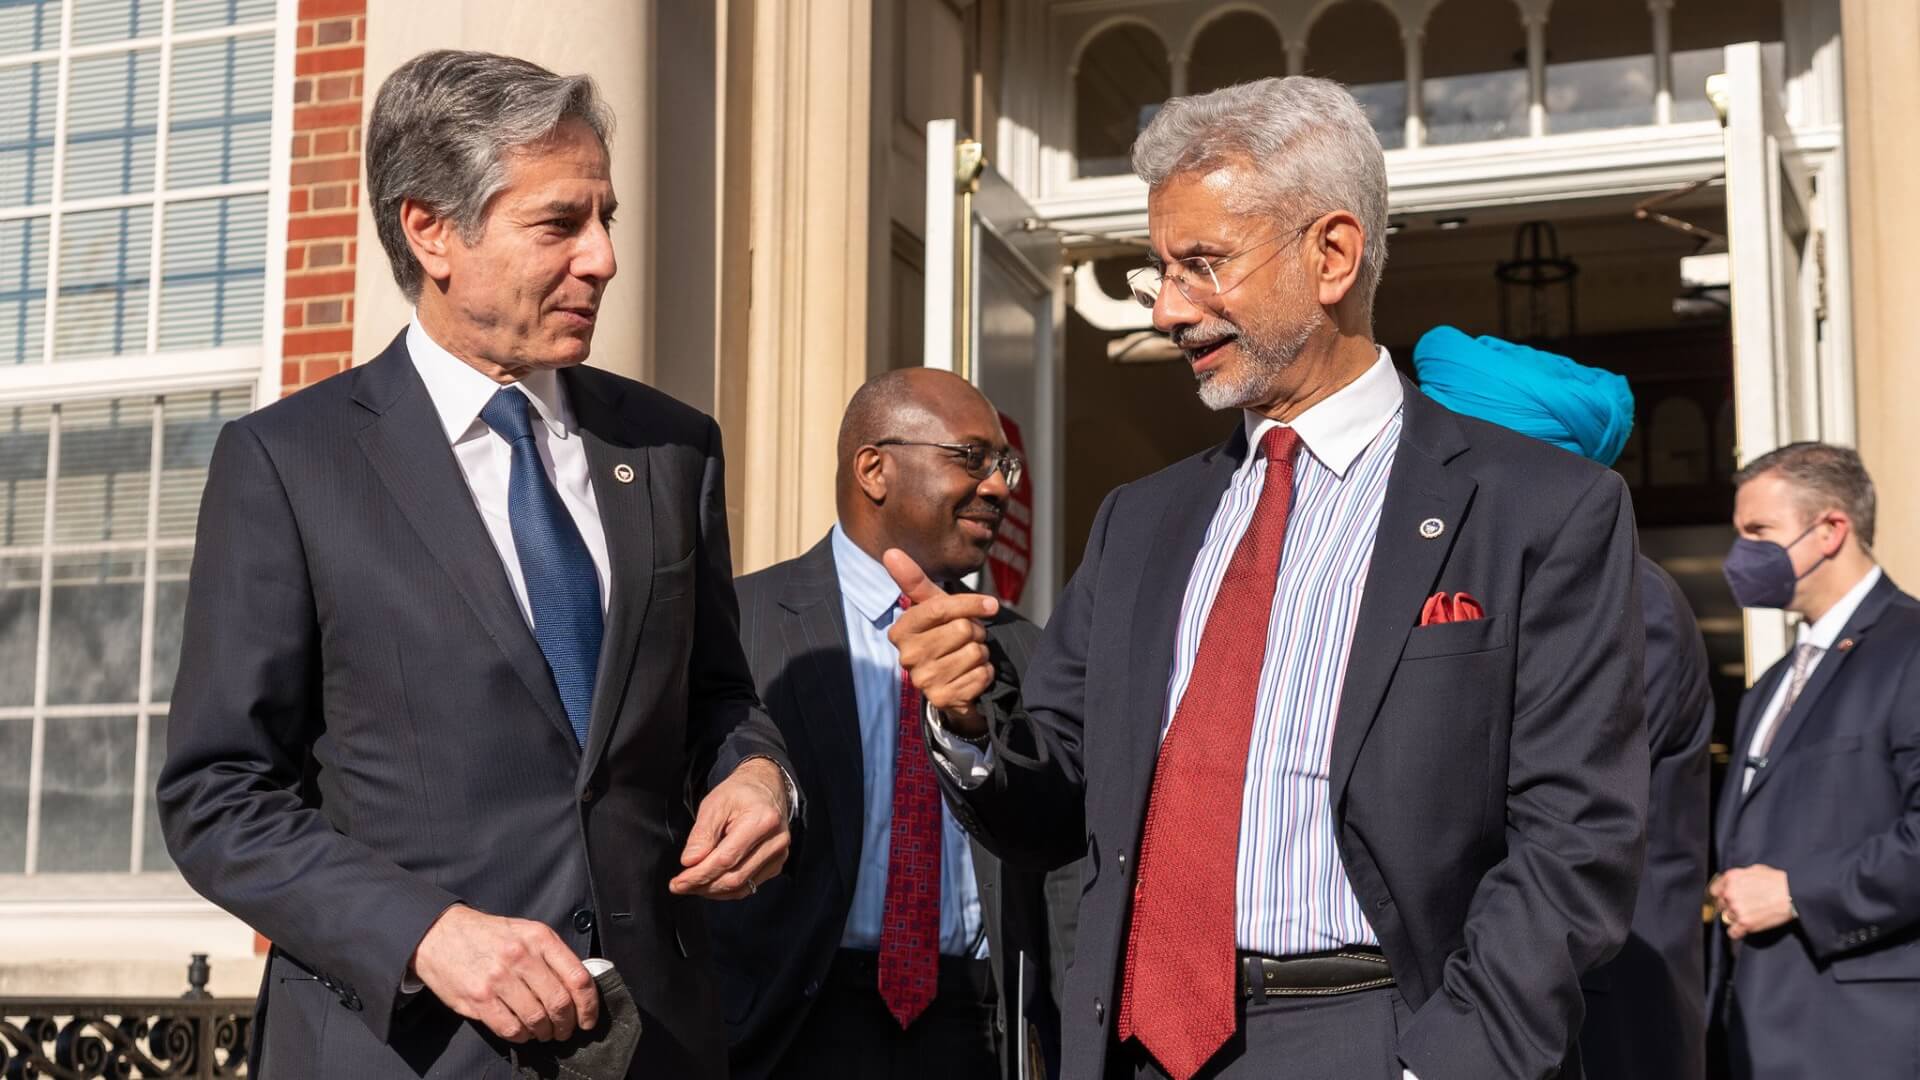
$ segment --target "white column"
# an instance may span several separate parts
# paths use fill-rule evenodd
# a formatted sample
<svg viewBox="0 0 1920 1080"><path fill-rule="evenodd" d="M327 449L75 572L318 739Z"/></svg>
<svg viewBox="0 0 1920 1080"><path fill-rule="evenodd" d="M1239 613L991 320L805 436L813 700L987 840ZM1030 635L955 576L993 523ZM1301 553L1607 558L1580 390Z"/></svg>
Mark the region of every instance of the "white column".
<svg viewBox="0 0 1920 1080"><path fill-rule="evenodd" d="M1524 18L1526 32L1529 85L1529 101L1528 112L1529 134L1535 138L1547 133L1546 96L1546 46L1545 42L1546 16L1529 12Z"/></svg>
<svg viewBox="0 0 1920 1080"><path fill-rule="evenodd" d="M739 570L752 570L798 554L825 532L834 520L835 439L844 405L867 374L871 180L872 4L832 0L788 0L755 3L751 126L756 140L751 183L751 301L748 313L746 428L733 434L735 455L741 458Z"/></svg>
<svg viewBox="0 0 1920 1080"><path fill-rule="evenodd" d="M1411 148L1423 146L1425 141L1423 51L1424 29L1407 29L1403 33L1406 93L1405 146Z"/></svg>
<svg viewBox="0 0 1920 1080"><path fill-rule="evenodd" d="M1651 18L1656 85L1655 94L1655 124L1663 126L1672 123L1673 79L1671 33L1671 13L1673 0L1647 0Z"/></svg>
<svg viewBox="0 0 1920 1080"><path fill-rule="evenodd" d="M1171 95L1176 97L1188 94L1189 58L1186 54L1171 54L1169 58Z"/></svg>
<svg viewBox="0 0 1920 1080"><path fill-rule="evenodd" d="M1287 62L1287 72L1290 76L1304 74L1307 48L1307 39L1303 36L1298 39L1286 42L1285 47Z"/></svg>

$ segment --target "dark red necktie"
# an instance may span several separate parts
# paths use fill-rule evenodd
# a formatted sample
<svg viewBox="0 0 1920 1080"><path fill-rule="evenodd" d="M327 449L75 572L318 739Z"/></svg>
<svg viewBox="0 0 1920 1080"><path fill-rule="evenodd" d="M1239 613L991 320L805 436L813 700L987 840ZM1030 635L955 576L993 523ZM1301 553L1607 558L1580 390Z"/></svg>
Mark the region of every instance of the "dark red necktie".
<svg viewBox="0 0 1920 1080"><path fill-rule="evenodd" d="M910 1025L933 1000L937 988L942 846L941 800L929 755L922 742L922 699L905 670L900 672L898 735L894 771L890 841L879 964L879 989L884 1002L903 1029ZM898 605L905 610L912 603L902 595Z"/></svg>
<svg viewBox="0 0 1920 1080"><path fill-rule="evenodd" d="M1275 427L1264 436L1259 449L1267 459L1262 490L1251 521L1234 552L1213 601L1186 689L1161 745L1141 845L1118 1028L1119 1038L1137 1037L1174 1080L1189 1080L1217 1051L1236 1029L1236 868L1246 766L1267 632L1292 496L1293 462L1300 439L1290 427Z"/></svg>

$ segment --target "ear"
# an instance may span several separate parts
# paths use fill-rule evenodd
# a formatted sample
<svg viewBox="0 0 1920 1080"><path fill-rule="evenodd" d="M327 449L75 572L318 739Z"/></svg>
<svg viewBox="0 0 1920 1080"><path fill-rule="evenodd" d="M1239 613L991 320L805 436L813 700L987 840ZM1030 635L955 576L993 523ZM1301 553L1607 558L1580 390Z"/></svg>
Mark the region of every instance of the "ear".
<svg viewBox="0 0 1920 1080"><path fill-rule="evenodd" d="M1327 214L1308 231L1305 245L1314 255L1309 267L1317 291L1318 301L1323 307L1336 307L1349 295L1357 281L1364 259L1365 229L1352 213L1342 210Z"/></svg>
<svg viewBox="0 0 1920 1080"><path fill-rule="evenodd" d="M879 447L863 446L856 453L853 464L855 480L861 491L870 502L876 505L884 504L887 495L889 478L887 468L888 457Z"/></svg>
<svg viewBox="0 0 1920 1080"><path fill-rule="evenodd" d="M453 246L461 243L452 222L409 197L403 200L400 210L400 224L412 252L427 279L442 284L450 278L452 271L450 256Z"/></svg>
<svg viewBox="0 0 1920 1080"><path fill-rule="evenodd" d="M1850 517L1845 511L1836 509L1828 512L1825 524L1829 526L1827 533L1820 541L1820 552L1824 558L1835 558L1846 546L1849 539L1854 535L1853 524Z"/></svg>

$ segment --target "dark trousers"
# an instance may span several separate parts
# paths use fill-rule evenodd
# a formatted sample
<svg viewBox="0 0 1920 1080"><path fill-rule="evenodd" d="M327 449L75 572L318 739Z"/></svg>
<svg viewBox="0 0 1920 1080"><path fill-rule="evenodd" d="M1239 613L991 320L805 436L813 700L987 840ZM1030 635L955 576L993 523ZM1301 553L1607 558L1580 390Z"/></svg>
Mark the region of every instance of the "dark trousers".
<svg viewBox="0 0 1920 1080"><path fill-rule="evenodd" d="M1398 1029L1412 1016L1393 987L1325 997L1270 998L1250 1002L1243 998L1236 1032L1194 1080L1266 1080L1279 1075L1291 1080L1401 1080L1403 1070L1396 1053ZM1135 1040L1109 1048L1106 1080L1164 1080L1167 1076Z"/></svg>
<svg viewBox="0 0 1920 1080"><path fill-rule="evenodd" d="M996 1035L996 997L988 961L942 957L939 988L934 1001L903 1031L878 991L876 954L844 949L838 955L812 1008L773 1076L782 1080L993 1080L999 1076L999 1053Z"/></svg>

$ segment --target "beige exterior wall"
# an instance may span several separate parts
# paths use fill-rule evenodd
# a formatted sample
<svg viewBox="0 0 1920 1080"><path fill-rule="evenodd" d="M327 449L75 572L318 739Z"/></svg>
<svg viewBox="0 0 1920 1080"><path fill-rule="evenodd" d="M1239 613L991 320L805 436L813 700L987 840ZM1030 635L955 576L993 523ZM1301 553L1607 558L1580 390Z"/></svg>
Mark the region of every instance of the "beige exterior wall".
<svg viewBox="0 0 1920 1080"><path fill-rule="evenodd" d="M1920 180L1920 143L1911 136L1912 117L1920 114L1920 5L1872 0L1842 0L1852 267L1852 280L1859 447L1875 479L1879 500L1877 555L1892 577L1911 591L1920 581L1920 425L1914 412L1920 403L1920 280Z"/></svg>

